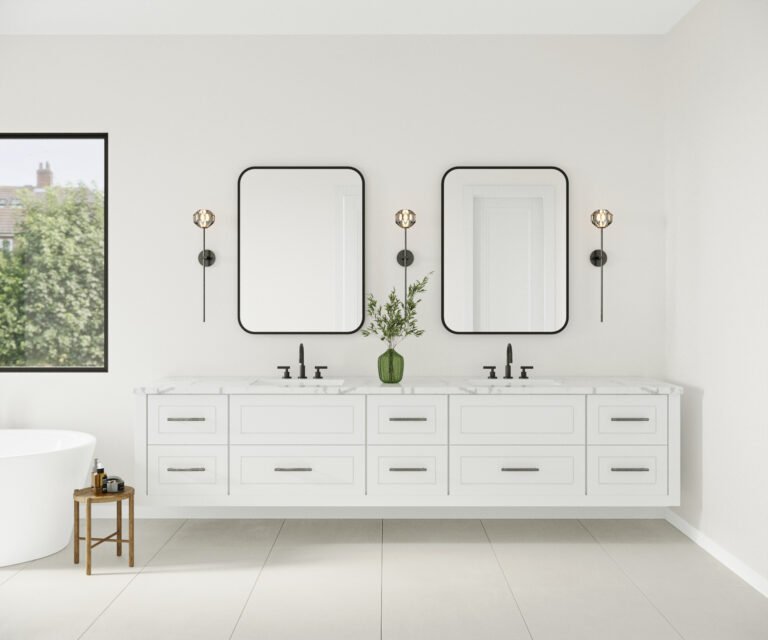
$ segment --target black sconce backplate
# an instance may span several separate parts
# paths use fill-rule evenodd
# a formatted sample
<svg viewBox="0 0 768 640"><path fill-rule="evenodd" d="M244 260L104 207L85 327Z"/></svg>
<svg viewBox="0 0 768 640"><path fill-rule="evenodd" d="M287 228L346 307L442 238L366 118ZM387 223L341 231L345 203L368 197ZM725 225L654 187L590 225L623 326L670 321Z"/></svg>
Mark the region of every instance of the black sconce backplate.
<svg viewBox="0 0 768 640"><path fill-rule="evenodd" d="M400 250L397 255L397 261L400 266L411 266L414 261L414 254L409 250Z"/></svg>
<svg viewBox="0 0 768 640"><path fill-rule="evenodd" d="M200 252L198 256L198 262L205 267L211 267L215 262L216 258L215 253L211 250L206 250Z"/></svg>
<svg viewBox="0 0 768 640"><path fill-rule="evenodd" d="M603 251L599 250L595 250L590 254L589 259L593 266L599 267L607 263L607 254Z"/></svg>

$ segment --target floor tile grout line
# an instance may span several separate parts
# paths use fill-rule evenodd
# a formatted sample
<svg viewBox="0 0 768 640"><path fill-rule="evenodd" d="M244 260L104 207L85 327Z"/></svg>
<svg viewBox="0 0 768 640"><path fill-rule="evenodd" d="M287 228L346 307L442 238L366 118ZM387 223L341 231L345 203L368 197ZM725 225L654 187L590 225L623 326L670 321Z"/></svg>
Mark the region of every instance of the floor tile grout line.
<svg viewBox="0 0 768 640"><path fill-rule="evenodd" d="M380 640L383 640L383 583L384 561L384 518L381 522L380 567Z"/></svg>
<svg viewBox="0 0 768 640"><path fill-rule="evenodd" d="M286 522L286 519L283 519L266 556L258 572L251 588L245 600L237 619L229 636L229 640L233 638L243 616L248 604L252 597L256 587L265 567L266 567Z"/></svg>
<svg viewBox="0 0 768 640"><path fill-rule="evenodd" d="M25 566L22 567L16 570L4 579L0 581L0 588L21 573L26 566L26 564L31 564L31 562L29 563L25 563Z"/></svg>
<svg viewBox="0 0 768 640"><path fill-rule="evenodd" d="M619 570L629 581L652 607L667 623L670 627L682 640L686 640L685 637L637 583L614 556L607 549L584 523L580 518L578 522L612 562L616 565Z"/></svg>
<svg viewBox="0 0 768 640"><path fill-rule="evenodd" d="M493 543L491 540L482 518L479 521L492 552L510 593L527 631L528 635L531 640L534 640L533 635L519 603L510 583L507 575L501 563Z"/></svg>
<svg viewBox="0 0 768 640"><path fill-rule="evenodd" d="M125 591L132 583L157 556L189 521L186 518L173 532L151 557L147 561L131 578L126 584L109 602L102 610L91 622L78 637L79 640L85 636L88 632L104 614Z"/></svg>

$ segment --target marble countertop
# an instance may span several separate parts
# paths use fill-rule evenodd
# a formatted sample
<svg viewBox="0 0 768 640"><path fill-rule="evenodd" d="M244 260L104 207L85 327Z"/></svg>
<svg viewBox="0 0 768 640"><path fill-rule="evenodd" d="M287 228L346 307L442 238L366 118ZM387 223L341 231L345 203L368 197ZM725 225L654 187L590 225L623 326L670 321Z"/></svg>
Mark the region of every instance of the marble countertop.
<svg viewBox="0 0 768 640"><path fill-rule="evenodd" d="M497 380L493 386L487 386L488 382L469 378L431 377L411 377L398 384L383 384L377 378L355 377L344 378L340 384L333 386L319 386L310 379L302 381L295 379L284 381L278 378L252 377L172 377L159 380L151 384L133 389L136 394L312 394L326 395L347 394L353 395L374 394L378 395L445 394L492 394L497 395L538 394L680 394L684 391L680 386L660 380L637 377L569 377L552 376L540 379L521 380L517 379L511 381Z"/></svg>

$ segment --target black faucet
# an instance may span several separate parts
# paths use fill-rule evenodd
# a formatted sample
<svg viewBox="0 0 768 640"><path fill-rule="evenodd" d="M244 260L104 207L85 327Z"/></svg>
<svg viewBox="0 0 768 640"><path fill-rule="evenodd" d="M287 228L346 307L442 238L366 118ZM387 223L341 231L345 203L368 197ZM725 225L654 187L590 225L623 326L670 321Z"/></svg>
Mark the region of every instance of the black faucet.
<svg viewBox="0 0 768 640"><path fill-rule="evenodd" d="M304 360L304 347L303 343L300 343L299 350L299 372L298 379L305 379L307 378L306 374L306 370Z"/></svg>
<svg viewBox="0 0 768 640"><path fill-rule="evenodd" d="M508 343L506 353L506 363L505 368L504 379L512 379L513 377L511 371L511 367L513 360L513 352L512 347L510 343Z"/></svg>

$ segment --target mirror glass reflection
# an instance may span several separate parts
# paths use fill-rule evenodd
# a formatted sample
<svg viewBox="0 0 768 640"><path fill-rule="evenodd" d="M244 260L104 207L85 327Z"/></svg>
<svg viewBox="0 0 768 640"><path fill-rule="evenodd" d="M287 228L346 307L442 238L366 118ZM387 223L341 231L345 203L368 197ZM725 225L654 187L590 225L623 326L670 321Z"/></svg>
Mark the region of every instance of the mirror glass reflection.
<svg viewBox="0 0 768 640"><path fill-rule="evenodd" d="M566 175L560 169L548 167L456 167L446 173L443 180L443 321L447 329L456 333L556 333L566 326L568 314L568 184Z"/></svg>
<svg viewBox="0 0 768 640"><path fill-rule="evenodd" d="M347 167L254 167L242 172L239 183L239 321L244 330L253 333L351 333L357 331L363 323L364 191L363 177L357 170Z"/></svg>

